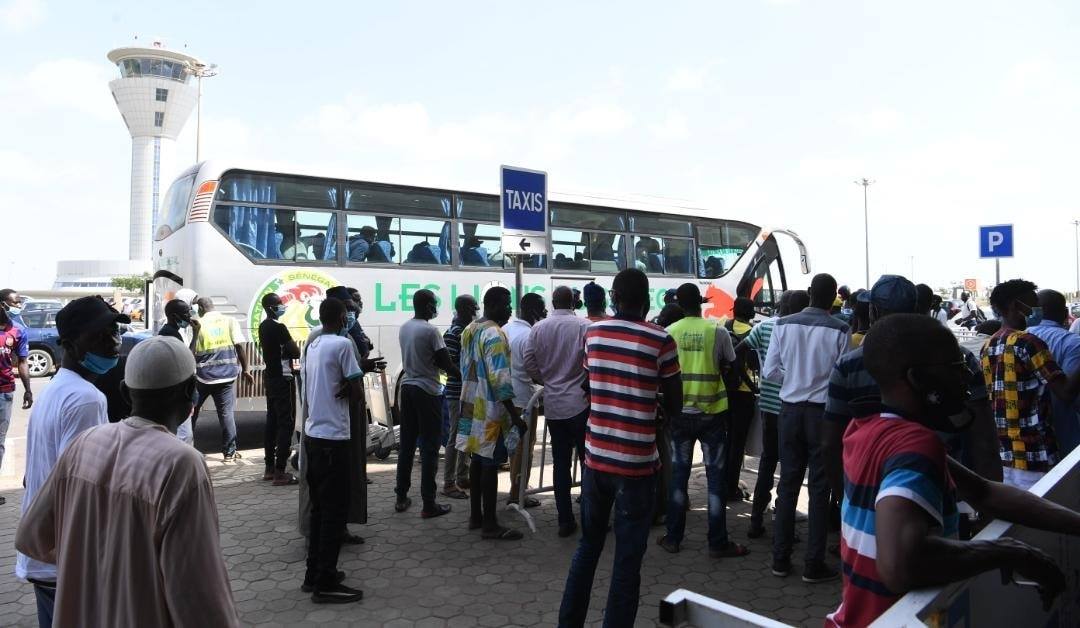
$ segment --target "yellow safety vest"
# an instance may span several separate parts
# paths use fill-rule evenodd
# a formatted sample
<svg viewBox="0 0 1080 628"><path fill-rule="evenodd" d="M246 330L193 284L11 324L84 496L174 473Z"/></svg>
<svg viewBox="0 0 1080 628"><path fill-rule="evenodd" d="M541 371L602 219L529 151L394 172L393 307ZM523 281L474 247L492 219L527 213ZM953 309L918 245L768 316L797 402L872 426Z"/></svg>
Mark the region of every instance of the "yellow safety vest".
<svg viewBox="0 0 1080 628"><path fill-rule="evenodd" d="M716 336L719 326L716 322L699 317L686 317L669 326L667 330L677 344L683 388L683 405L696 408L705 413L714 414L722 413L728 409L727 392L719 369L716 363Z"/></svg>

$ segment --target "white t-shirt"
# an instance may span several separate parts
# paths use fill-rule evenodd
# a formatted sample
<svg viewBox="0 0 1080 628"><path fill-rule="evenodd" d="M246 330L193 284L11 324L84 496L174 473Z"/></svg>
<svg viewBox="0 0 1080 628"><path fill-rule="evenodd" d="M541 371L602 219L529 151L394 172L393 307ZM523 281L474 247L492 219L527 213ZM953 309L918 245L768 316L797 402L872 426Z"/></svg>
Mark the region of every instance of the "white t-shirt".
<svg viewBox="0 0 1080 628"><path fill-rule="evenodd" d="M73 371L61 367L56 375L35 402L31 410L27 429L25 487L21 512L25 513L39 489L44 485L61 454L74 439L85 430L108 422L106 398L96 387ZM44 581L56 581L56 565L39 562L18 552L15 573L21 579L31 578Z"/></svg>
<svg viewBox="0 0 1080 628"><path fill-rule="evenodd" d="M419 387L429 394L436 396L442 394L442 386L440 382L440 371L435 362L435 353L446 348L442 335L434 325L427 321L412 317L400 327L398 334L404 376L401 383Z"/></svg>
<svg viewBox="0 0 1080 628"><path fill-rule="evenodd" d="M305 423L305 434L312 437L333 440L348 440L350 436L348 399L335 397L343 381L360 378L362 373L354 354L354 344L351 338L333 335L320 335L307 345L302 371L309 416Z"/></svg>
<svg viewBox="0 0 1080 628"><path fill-rule="evenodd" d="M944 306L940 307L935 314L935 318L943 325L947 325L949 319L948 314Z"/></svg>
<svg viewBox="0 0 1080 628"><path fill-rule="evenodd" d="M959 308L958 314L956 316L956 320L960 321L969 316L974 311L975 305L972 299L962 302Z"/></svg>
<svg viewBox="0 0 1080 628"><path fill-rule="evenodd" d="M513 402L516 407L524 408L538 387L534 384L525 367L524 358L524 351L533 326L521 319L514 318L502 328L509 342L511 353L511 376L514 393L514 398Z"/></svg>

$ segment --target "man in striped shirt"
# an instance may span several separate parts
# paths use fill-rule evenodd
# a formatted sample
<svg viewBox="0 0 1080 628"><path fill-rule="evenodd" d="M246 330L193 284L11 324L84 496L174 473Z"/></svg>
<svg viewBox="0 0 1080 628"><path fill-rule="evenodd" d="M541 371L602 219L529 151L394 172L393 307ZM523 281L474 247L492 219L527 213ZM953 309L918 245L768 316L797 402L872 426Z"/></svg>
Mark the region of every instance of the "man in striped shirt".
<svg viewBox="0 0 1080 628"><path fill-rule="evenodd" d="M443 494L454 499L463 499L469 496L461 489L468 488L469 456L457 449L456 444L460 416L461 379L449 373L444 389L447 405L449 431L445 448ZM464 294L455 298L455 316L450 327L443 333L443 340L450 358L454 364L460 364L461 336L462 330L474 320L479 309L476 299L472 295Z"/></svg>
<svg viewBox="0 0 1080 628"><path fill-rule="evenodd" d="M758 538L766 532L763 524L764 512L770 502L776 468L779 460L779 439L777 429L777 421L780 410L780 383L762 378L759 385L759 396L758 403L762 421L762 453L759 461L757 481L754 489L750 525L748 536L752 538ZM809 297L805 290L785 291L781 296L779 306L779 315L769 318L755 326L736 350L740 351L744 345L757 351L759 358L759 363L764 364L774 327L780 317L800 312L809 304Z"/></svg>
<svg viewBox="0 0 1080 628"><path fill-rule="evenodd" d="M640 567L646 548L654 501L655 478L659 460L656 444L657 389L662 393L665 415L676 416L682 407L682 388L676 343L664 329L645 322L649 299L648 278L637 269L625 269L615 276L611 293L616 316L591 324L586 334L585 362L590 392L590 410L586 430L586 455L582 486L582 537L571 564L559 615L559 626L579 627L585 624L595 570L607 536L609 519L614 506L615 555L603 626L632 626L635 620L639 601Z"/></svg>
<svg viewBox="0 0 1080 628"><path fill-rule="evenodd" d="M956 540L958 496L984 515L1039 529L1074 535L1080 532L1080 515L1025 491L984 479L947 456L938 432L956 432L964 428L950 418L963 411L966 393L966 364L954 335L930 317L916 314L895 314L877 322L865 340L864 363L880 390L882 412L852 420L844 435L843 448L845 484L841 554L844 574L842 603L826 620L826 626L865 626L875 621L904 594L913 589L941 586L999 568L1009 569L1037 583L1045 606L1065 588L1066 578L1042 551L1011 538L966 542Z"/></svg>

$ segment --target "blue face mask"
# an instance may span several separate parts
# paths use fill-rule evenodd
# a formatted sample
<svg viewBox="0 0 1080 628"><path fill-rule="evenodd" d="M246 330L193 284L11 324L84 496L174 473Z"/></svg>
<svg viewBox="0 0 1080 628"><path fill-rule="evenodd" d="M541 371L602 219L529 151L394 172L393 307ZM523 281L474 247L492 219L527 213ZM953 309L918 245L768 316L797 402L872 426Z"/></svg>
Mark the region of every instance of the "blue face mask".
<svg viewBox="0 0 1080 628"><path fill-rule="evenodd" d="M357 323L357 317L355 312L349 311L346 314L347 320L345 328L345 331L351 330L353 326Z"/></svg>
<svg viewBox="0 0 1080 628"><path fill-rule="evenodd" d="M1025 318L1027 326L1030 327L1037 325L1043 321L1043 312L1041 307L1037 306L1032 308L1029 313Z"/></svg>
<svg viewBox="0 0 1080 628"><path fill-rule="evenodd" d="M182 319L181 319L177 321L177 326L179 329L183 329L188 327L189 325L189 321Z"/></svg>
<svg viewBox="0 0 1080 628"><path fill-rule="evenodd" d="M119 357L105 357L91 352L87 352L79 364L95 375L102 375L108 372L118 364Z"/></svg>
<svg viewBox="0 0 1080 628"><path fill-rule="evenodd" d="M286 312L286 306L282 305L278 305L274 310L275 315L278 317L282 317Z"/></svg>

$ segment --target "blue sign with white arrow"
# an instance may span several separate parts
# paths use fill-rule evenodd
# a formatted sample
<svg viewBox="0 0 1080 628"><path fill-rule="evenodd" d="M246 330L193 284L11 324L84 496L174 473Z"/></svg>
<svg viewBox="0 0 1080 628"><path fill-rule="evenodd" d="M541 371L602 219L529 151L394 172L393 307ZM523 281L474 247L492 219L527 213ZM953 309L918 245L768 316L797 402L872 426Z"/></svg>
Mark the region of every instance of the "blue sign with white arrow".
<svg viewBox="0 0 1080 628"><path fill-rule="evenodd" d="M503 165L500 169L500 197L503 252L509 254L546 254L548 250L548 209L547 176L545 172Z"/></svg>
<svg viewBox="0 0 1080 628"><path fill-rule="evenodd" d="M990 226L979 226L979 249L981 258L992 258L1013 257L1013 225L994 225Z"/></svg>

